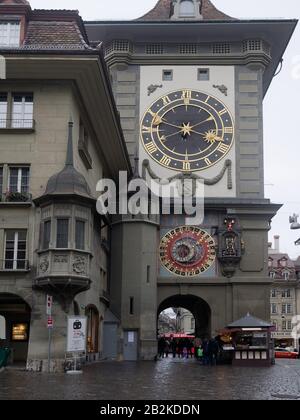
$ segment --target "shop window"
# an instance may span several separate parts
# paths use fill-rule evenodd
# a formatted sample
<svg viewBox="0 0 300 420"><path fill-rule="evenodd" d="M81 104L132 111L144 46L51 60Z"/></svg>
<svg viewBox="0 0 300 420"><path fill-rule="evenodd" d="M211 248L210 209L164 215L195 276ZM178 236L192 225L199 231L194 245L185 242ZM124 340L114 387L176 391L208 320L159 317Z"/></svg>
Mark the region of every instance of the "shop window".
<svg viewBox="0 0 300 420"><path fill-rule="evenodd" d="M99 314L95 307L88 307L86 311L87 321L87 352L90 353L97 353L98 351L99 328Z"/></svg>
<svg viewBox="0 0 300 420"><path fill-rule="evenodd" d="M14 323L16 324L12 324L12 338L11 336L12 341L17 342L21 342L28 341L29 333L28 335L29 329L29 324L27 323Z"/></svg>

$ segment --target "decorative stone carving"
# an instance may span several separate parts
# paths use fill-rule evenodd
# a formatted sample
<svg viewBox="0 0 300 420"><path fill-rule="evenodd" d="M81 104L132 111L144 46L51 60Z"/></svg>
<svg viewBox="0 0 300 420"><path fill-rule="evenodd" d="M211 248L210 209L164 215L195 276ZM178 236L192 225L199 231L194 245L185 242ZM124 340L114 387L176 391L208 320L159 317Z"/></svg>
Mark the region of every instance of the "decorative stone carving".
<svg viewBox="0 0 300 420"><path fill-rule="evenodd" d="M162 88L163 87L162 83L161 85L156 85L158 84L154 85L152 84L147 88L148 90L148 96L149 96L155 92L158 88Z"/></svg>
<svg viewBox="0 0 300 420"><path fill-rule="evenodd" d="M68 261L68 257L65 255L54 255L54 263L67 263Z"/></svg>
<svg viewBox="0 0 300 420"><path fill-rule="evenodd" d="M223 94L226 96L228 96L228 88L224 85L213 85L213 88L217 89Z"/></svg>
<svg viewBox="0 0 300 420"><path fill-rule="evenodd" d="M237 267L240 262L245 249L245 245L244 242L241 238L241 232L237 225L237 220L232 218L224 218L224 224L226 227L220 230L218 236L218 259L221 264L223 275L229 278L233 277Z"/></svg>
<svg viewBox="0 0 300 420"><path fill-rule="evenodd" d="M39 268L42 273L46 273L48 271L49 267L49 262L48 257L43 257L41 261L40 262Z"/></svg>
<svg viewBox="0 0 300 420"><path fill-rule="evenodd" d="M85 274L86 272L86 261L85 257L79 256L77 256L74 260L72 264L73 270L76 274Z"/></svg>
<svg viewBox="0 0 300 420"><path fill-rule="evenodd" d="M223 169L221 169L220 173L213 178L209 179L201 177L195 173L187 172L178 174L168 179L169 183L173 181L178 180L182 182L188 180L192 180L192 185L195 187L197 180L201 180L205 185L214 185L221 181L227 171L227 187L229 190L233 188L232 175L232 160L227 159L224 164ZM142 168L142 177L146 182L147 178L147 171L152 179L157 180L161 183L161 180L150 167L150 163L147 159L143 161ZM191 194L194 195L195 191Z"/></svg>

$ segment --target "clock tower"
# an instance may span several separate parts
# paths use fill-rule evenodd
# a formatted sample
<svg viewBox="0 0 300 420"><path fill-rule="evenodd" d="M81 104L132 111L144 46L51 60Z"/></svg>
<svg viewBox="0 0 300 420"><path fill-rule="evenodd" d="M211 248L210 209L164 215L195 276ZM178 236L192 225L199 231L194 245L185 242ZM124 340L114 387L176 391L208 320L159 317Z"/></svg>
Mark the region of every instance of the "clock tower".
<svg viewBox="0 0 300 420"><path fill-rule="evenodd" d="M156 353L157 316L160 312L170 307L182 307L191 311L195 319L195 335L202 338L216 335L217 331L248 313L266 320L270 318L269 297L271 280L268 276L268 234L270 222L280 207L264 197L263 124L263 99L269 88L296 24L295 20L241 20L231 17L220 11L208 0L159 0L152 10L137 20L114 22L86 22L86 28L90 39L103 42L105 59L110 71L113 90L128 150L134 167L134 157L137 149L140 175L161 179L187 178L200 179L204 186L204 217L201 223L189 224L184 213L179 215L172 211L168 214L121 217L111 227L112 248L111 309L119 321L119 355L125 359L152 359Z"/></svg>

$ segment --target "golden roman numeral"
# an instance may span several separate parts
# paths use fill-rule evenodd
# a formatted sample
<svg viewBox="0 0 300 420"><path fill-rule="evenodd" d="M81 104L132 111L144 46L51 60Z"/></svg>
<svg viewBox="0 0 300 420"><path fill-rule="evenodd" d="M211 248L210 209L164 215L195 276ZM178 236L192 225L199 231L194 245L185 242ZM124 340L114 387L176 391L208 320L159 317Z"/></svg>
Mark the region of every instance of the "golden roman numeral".
<svg viewBox="0 0 300 420"><path fill-rule="evenodd" d="M206 104L209 100L210 98L210 97L209 95L205 101Z"/></svg>
<svg viewBox="0 0 300 420"><path fill-rule="evenodd" d="M227 111L225 108L219 112L220 117L221 116L227 113Z"/></svg>
<svg viewBox="0 0 300 420"><path fill-rule="evenodd" d="M181 100L182 99L184 100L184 104L187 105L189 104L191 99L192 99L192 94L191 90L184 90L183 89L182 94Z"/></svg>
<svg viewBox="0 0 300 420"><path fill-rule="evenodd" d="M209 158L205 158L205 162L207 166L210 166L212 163Z"/></svg>
<svg viewBox="0 0 300 420"><path fill-rule="evenodd" d="M226 134L233 134L233 127L225 127L224 132Z"/></svg>
<svg viewBox="0 0 300 420"><path fill-rule="evenodd" d="M162 98L163 103L165 106L171 103L172 102L170 98L167 96L166 96Z"/></svg>
<svg viewBox="0 0 300 420"><path fill-rule="evenodd" d="M145 144L145 146L146 150L151 154L152 154L157 151L157 149L156 145L152 142L151 142L147 144Z"/></svg>
<svg viewBox="0 0 300 420"><path fill-rule="evenodd" d="M230 149L230 146L229 146L225 144L220 143L217 149L219 151L223 154L227 153Z"/></svg>
<svg viewBox="0 0 300 420"><path fill-rule="evenodd" d="M150 109L149 108L148 113L153 117L155 117L157 114Z"/></svg>
<svg viewBox="0 0 300 420"><path fill-rule="evenodd" d="M171 162L171 159L166 156L163 156L160 161L160 163L166 166L169 166Z"/></svg>
<svg viewBox="0 0 300 420"><path fill-rule="evenodd" d="M190 162L188 162L184 161L183 164L183 170L188 171L192 170L191 169L191 167Z"/></svg>

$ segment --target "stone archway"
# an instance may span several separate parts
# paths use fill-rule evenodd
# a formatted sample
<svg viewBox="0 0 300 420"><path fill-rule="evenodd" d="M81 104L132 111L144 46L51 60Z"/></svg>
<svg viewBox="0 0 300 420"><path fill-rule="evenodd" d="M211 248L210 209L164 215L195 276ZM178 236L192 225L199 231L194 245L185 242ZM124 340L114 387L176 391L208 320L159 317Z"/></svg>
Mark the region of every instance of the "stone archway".
<svg viewBox="0 0 300 420"><path fill-rule="evenodd" d="M197 296L193 295L174 295L167 298L159 305L158 312L158 316L163 311L169 308L182 308L186 309L192 313L195 319L195 333L198 338L211 338L211 309L207 302L201 298Z"/></svg>
<svg viewBox="0 0 300 420"><path fill-rule="evenodd" d="M18 295L10 293L0 293L0 314L5 320L5 339L1 341L2 345L11 349L11 362L20 362L25 363L27 360L30 331L31 309L27 302L23 298Z"/></svg>

